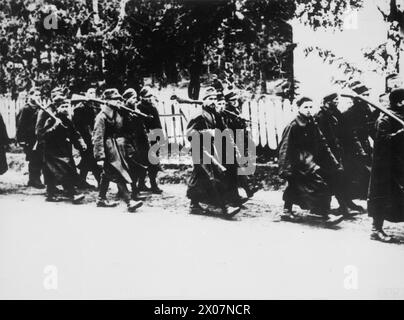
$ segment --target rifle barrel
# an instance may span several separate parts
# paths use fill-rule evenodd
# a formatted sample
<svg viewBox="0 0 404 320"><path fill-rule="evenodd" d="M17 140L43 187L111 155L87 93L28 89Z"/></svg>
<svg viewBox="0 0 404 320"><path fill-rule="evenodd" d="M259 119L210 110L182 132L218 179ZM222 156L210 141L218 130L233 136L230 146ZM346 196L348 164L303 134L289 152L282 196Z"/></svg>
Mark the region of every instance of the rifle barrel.
<svg viewBox="0 0 404 320"><path fill-rule="evenodd" d="M362 100L373 107L377 109L383 113L390 117L398 122L404 127L404 121L401 119L390 110L386 109L371 102L362 96L358 95L356 96L348 94L341 94L341 96L345 97L354 98L358 98Z"/></svg>

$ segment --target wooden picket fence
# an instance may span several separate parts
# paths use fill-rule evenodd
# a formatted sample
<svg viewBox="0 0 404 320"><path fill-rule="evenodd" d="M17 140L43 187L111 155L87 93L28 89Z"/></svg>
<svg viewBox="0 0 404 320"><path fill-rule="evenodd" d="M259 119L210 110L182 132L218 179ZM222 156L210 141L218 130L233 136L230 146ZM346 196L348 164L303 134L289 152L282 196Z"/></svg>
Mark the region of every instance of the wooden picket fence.
<svg viewBox="0 0 404 320"><path fill-rule="evenodd" d="M277 96L264 95L257 97L252 97L245 102L242 106L242 117L250 120L249 124L253 139L257 146L268 147L273 150L277 149L280 141L283 129L292 118L295 113L294 107L288 100L284 100ZM192 104L179 104L170 98L174 94L181 96L185 96L185 91L181 90L170 89L166 90L156 91L155 94L158 99L157 107L161 117L163 129L169 142L182 146L187 143L185 134L188 121L200 112L200 106ZM8 95L0 96L0 110L6 125L8 133L10 138L15 138L16 130L16 115L25 102L25 96L21 96L14 102Z"/></svg>

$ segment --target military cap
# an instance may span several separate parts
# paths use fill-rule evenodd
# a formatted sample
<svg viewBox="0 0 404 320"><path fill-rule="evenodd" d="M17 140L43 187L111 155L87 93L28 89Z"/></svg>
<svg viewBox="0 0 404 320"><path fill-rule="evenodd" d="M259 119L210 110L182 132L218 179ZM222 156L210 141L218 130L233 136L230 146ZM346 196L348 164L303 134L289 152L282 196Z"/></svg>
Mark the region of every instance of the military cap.
<svg viewBox="0 0 404 320"><path fill-rule="evenodd" d="M106 89L103 93L103 99L108 100L123 100L123 97L121 96L116 88L108 88L110 89Z"/></svg>
<svg viewBox="0 0 404 320"><path fill-rule="evenodd" d="M202 96L202 100L206 100L208 98L213 96L216 97L218 96L218 94L217 90L213 87L207 87L204 91L203 95Z"/></svg>
<svg viewBox="0 0 404 320"><path fill-rule="evenodd" d="M135 90L136 89L130 88L126 90L125 91L122 96L123 96L124 100L127 100L135 96L137 96L137 94Z"/></svg>
<svg viewBox="0 0 404 320"><path fill-rule="evenodd" d="M394 106L399 102L403 100L404 100L404 89L402 88L398 88L400 89L395 89L390 93L389 98L389 99L391 106Z"/></svg>

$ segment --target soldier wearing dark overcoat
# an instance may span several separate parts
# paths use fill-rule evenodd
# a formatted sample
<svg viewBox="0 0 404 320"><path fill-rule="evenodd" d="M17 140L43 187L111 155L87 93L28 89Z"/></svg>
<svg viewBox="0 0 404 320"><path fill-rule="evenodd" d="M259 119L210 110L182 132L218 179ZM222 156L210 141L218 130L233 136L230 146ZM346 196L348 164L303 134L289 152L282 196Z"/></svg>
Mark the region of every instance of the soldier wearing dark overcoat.
<svg viewBox="0 0 404 320"><path fill-rule="evenodd" d="M291 210L294 204L299 206L303 209L310 210L312 214L318 215L325 219L326 223L338 223L342 221L343 216L330 214L331 191L326 181L324 172L327 170L337 170L339 165L332 153L325 139L313 118L313 100L307 97L302 97L296 103L298 107L298 114L284 130L279 149L279 172L281 177L287 180L288 184L284 192L283 199L285 203L284 208L284 212L281 218L286 221L297 221L301 219Z"/></svg>
<svg viewBox="0 0 404 320"><path fill-rule="evenodd" d="M81 152L85 152L85 145L83 140L80 135L76 130L70 118L69 110L70 106L65 102L66 98L61 95L56 95L50 105L46 109L39 112L36 127L36 134L38 139L38 143L43 149L43 172L45 180L47 195L46 200L50 202L60 201L62 199L57 196L57 185L62 185L66 194L71 201L75 204L81 203L85 195L78 194L75 187L77 179L77 173L72 151L72 145Z"/></svg>
<svg viewBox="0 0 404 320"><path fill-rule="evenodd" d="M19 112L16 119L16 140L23 148L26 155L26 159L28 162L28 186L40 189L45 188L41 180L41 175L43 163L43 151L38 144L35 129L40 109L39 105L41 96L40 91L37 89L30 90L27 102Z"/></svg>
<svg viewBox="0 0 404 320"><path fill-rule="evenodd" d="M102 106L100 113L96 116L92 140L94 147L94 157L103 169L101 176L100 183L99 194L97 202L97 207L113 207L117 205L117 202L112 202L107 200L107 194L110 182L113 182L117 184L120 196L122 197L126 204L129 212L133 212L142 205L142 201L135 201L131 200L131 196L126 184L132 184L132 180L129 171L129 166L125 158L125 139L123 131L123 118L119 110L119 107L123 99L116 88L105 90L103 97L107 103Z"/></svg>
<svg viewBox="0 0 404 320"><path fill-rule="evenodd" d="M395 240L384 232L383 227L384 221L394 222L392 223L404 222L404 131L403 124L386 114L381 114L376 123L376 131L368 199L368 210L369 216L373 218L373 227L371 235L371 239L385 242L391 242ZM396 115L400 120L404 121L404 89L396 89L391 92L389 97L390 103L389 111Z"/></svg>
<svg viewBox="0 0 404 320"><path fill-rule="evenodd" d="M144 86L140 91L139 95L141 100L137 107L139 111L149 116L143 122L148 134L149 134L154 130L161 130L162 128L159 113L155 105L152 92L149 86ZM138 187L139 191L150 191L153 193L159 194L163 191L158 187L157 180L157 175L160 168L159 164L149 164L147 171L150 183L150 188L146 187L145 182L145 176L143 175L139 180ZM153 146L158 141L151 141L149 146ZM147 150L147 154L150 152Z"/></svg>
<svg viewBox="0 0 404 320"><path fill-rule="evenodd" d="M193 171L188 183L187 196L191 201L191 213L198 213L203 212L201 203L214 206L220 208L222 214L227 217L231 217L238 213L241 208L232 206L232 199L226 196L228 193L228 183L226 175L226 167L215 158L218 152L215 148L214 135L215 137L215 129L222 130L224 125L220 120L216 109L217 97L217 92L213 87L206 89L203 98L203 105L201 113L189 121L187 128L187 135L191 142L192 149L193 167ZM204 139L212 139L205 143Z"/></svg>

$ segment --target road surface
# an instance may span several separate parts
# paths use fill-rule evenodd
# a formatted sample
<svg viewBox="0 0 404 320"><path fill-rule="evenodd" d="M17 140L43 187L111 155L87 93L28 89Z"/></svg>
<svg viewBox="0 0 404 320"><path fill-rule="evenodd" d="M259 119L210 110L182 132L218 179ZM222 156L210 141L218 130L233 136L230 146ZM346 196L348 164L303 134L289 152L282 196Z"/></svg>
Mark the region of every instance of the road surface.
<svg viewBox="0 0 404 320"><path fill-rule="evenodd" d="M276 215L282 208L282 193L278 191L261 191L245 205L245 209L232 221L211 217L189 215L185 185L163 185L164 194L160 196L148 196L143 207L135 213L127 214L124 206L110 209L95 208L95 192L88 193L86 203L77 207L68 203L45 203L43 192L24 187L23 182L27 178L10 171L0 178L0 299L178 299L237 299L320 298L353 299L361 298L404 299L404 246L400 244L384 244L369 240L370 220L364 215L342 222L337 228L329 228L311 219L302 224L276 222ZM402 224L387 224L388 230L404 240Z"/></svg>

